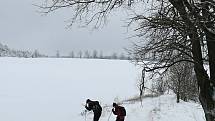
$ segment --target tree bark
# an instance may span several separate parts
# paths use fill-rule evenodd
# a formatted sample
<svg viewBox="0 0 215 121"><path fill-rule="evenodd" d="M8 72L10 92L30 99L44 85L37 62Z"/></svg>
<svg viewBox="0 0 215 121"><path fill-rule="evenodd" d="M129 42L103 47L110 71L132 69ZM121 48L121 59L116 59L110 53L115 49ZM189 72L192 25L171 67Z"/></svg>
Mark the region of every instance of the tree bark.
<svg viewBox="0 0 215 121"><path fill-rule="evenodd" d="M179 79L178 81L177 94L177 103L181 102L180 101L180 96L181 90L180 92L181 84Z"/></svg>
<svg viewBox="0 0 215 121"><path fill-rule="evenodd" d="M204 107L207 109L204 109L206 113L205 116L207 121L214 121L215 119L215 102L213 98L214 94L215 80L215 34L209 30L213 25L209 22L214 20L212 19L207 11L209 11L209 7L206 5L204 5L203 8L203 15L206 19L207 23L206 21L205 27L207 28L203 28L204 31L206 35L206 39L208 52L209 65L210 79L208 76L208 80L203 86L202 94L200 91L200 100L203 105L204 103ZM202 0L202 2L205 2L207 0Z"/></svg>
<svg viewBox="0 0 215 121"><path fill-rule="evenodd" d="M214 60L215 54L215 49L214 41L211 41L210 38L207 38L208 48L208 53L210 50L209 57L209 62L211 74L210 73L211 77L209 80L209 77L207 73L204 68L203 63L202 52L201 47L200 40L198 37L198 33L196 28L194 24L189 20L188 15L186 12L186 8L184 3L183 0L169 0L171 3L178 11L183 20L188 27L190 33L187 35L190 37L192 44L192 52L194 63L194 68L196 75L198 83L198 85L200 89L200 93L199 98L204 111L206 120L209 121L215 121L215 117L213 115L214 106L213 95L213 86L210 85L214 83L210 83L213 82L215 74L214 70L215 70L214 64L215 64Z"/></svg>
<svg viewBox="0 0 215 121"><path fill-rule="evenodd" d="M214 116L215 112L214 113L215 106L215 102L213 98L214 96L214 92L213 88L215 87L215 41L212 39L214 38L215 40L215 36L212 38L210 35L209 37L207 33L206 34L207 43L208 51L209 63L210 79L209 77L207 81L205 81L205 82L202 86L202 88L200 94L200 100L203 106L204 103L203 109L204 108L206 109L204 109L206 114L205 114L207 121L215 121L215 114Z"/></svg>

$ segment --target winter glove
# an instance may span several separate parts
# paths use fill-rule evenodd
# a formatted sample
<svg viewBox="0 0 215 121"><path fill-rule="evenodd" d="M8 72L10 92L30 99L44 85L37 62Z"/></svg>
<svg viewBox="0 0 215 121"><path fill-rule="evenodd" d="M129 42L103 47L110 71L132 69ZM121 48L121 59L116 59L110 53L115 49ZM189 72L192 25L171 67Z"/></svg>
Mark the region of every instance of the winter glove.
<svg viewBox="0 0 215 121"><path fill-rule="evenodd" d="M113 107L112 112L114 112L114 108Z"/></svg>

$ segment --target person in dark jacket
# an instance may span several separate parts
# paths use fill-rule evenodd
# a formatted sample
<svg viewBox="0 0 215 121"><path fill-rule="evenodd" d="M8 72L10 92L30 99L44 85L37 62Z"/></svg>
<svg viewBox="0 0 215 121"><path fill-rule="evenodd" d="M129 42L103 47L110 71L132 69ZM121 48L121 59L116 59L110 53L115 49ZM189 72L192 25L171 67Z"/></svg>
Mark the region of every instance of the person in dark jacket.
<svg viewBox="0 0 215 121"><path fill-rule="evenodd" d="M117 121L124 121L126 114L125 108L116 104L117 103L113 103L113 107L112 111L114 115L117 115L116 120Z"/></svg>
<svg viewBox="0 0 215 121"><path fill-rule="evenodd" d="M98 121L100 117L102 112L102 108L99 103L98 101L93 101L89 99L86 100L86 104L85 108L89 111L93 110L92 111L94 112L94 116L93 121Z"/></svg>

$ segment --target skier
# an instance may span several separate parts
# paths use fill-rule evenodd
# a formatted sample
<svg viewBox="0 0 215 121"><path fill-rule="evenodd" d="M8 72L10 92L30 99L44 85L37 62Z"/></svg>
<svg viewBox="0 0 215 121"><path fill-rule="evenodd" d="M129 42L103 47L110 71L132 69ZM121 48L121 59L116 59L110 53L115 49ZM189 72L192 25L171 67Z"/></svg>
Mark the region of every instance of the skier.
<svg viewBox="0 0 215 121"><path fill-rule="evenodd" d="M89 99L87 99L86 102L85 108L89 111L93 110L94 114L94 116L93 121L98 121L100 117L102 112L102 108L99 103L98 101L93 101Z"/></svg>
<svg viewBox="0 0 215 121"><path fill-rule="evenodd" d="M113 114L117 115L116 120L117 121L124 121L126 115L126 111L124 107L120 106L115 103L113 103L113 109L112 110Z"/></svg>

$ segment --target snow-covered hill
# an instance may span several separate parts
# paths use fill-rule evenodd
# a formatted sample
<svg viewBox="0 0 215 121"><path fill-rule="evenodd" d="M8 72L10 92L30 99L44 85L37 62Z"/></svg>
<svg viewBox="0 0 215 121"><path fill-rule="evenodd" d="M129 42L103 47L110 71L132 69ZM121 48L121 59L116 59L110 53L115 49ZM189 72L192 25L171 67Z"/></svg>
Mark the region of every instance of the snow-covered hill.
<svg viewBox="0 0 215 121"><path fill-rule="evenodd" d="M87 98L94 100L99 100L102 106L111 105L114 100L123 100L134 96L138 94L138 90L136 87L137 79L139 75L139 68L125 60L105 60L83 59L41 58L0 58L0 68L1 66L0 75L1 78L0 83L0 121L84 121L85 117L80 114L84 109L83 104ZM139 102L134 103L130 102L123 104L127 110L127 115L126 120L129 121L182 121L204 121L203 114L201 107L198 104L181 102L183 103L175 104L174 95L164 95L164 96L152 98L144 98L142 108ZM111 107L105 107L100 121L107 121L109 116ZM92 120L92 115L90 112L85 119L88 121ZM111 121L115 120L115 116L111 115L109 120Z"/></svg>
<svg viewBox="0 0 215 121"><path fill-rule="evenodd" d="M143 99L142 102L124 102L123 106L125 107L127 111L127 115L125 121L205 121L204 114L201 105L194 103L181 101L180 103L176 103L176 96L173 94L167 94L157 97L148 97ZM105 107L100 121L114 121L116 116L115 117L112 113L111 115L111 108L113 107ZM87 121L92 121L93 114L89 113L86 115L87 117ZM85 118L85 115L82 115L82 120Z"/></svg>

